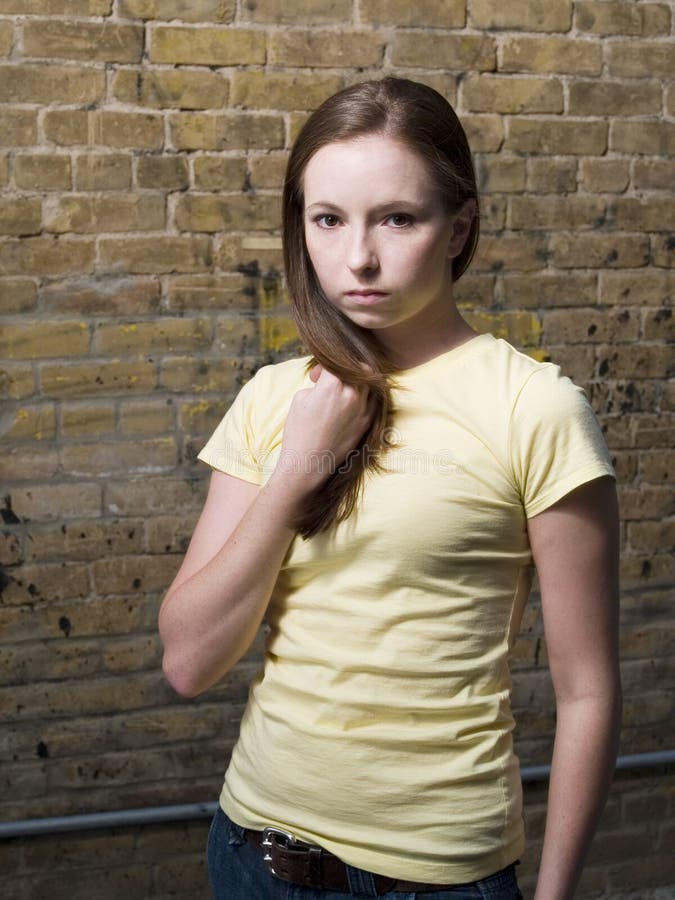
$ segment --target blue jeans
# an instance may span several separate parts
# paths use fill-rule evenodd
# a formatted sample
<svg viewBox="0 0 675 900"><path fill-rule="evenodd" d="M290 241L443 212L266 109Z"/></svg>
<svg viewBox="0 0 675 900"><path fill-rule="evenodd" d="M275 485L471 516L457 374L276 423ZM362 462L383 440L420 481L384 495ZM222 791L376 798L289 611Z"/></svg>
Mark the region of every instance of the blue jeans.
<svg viewBox="0 0 675 900"><path fill-rule="evenodd" d="M377 896L369 874L347 865L351 891L347 893L339 891L312 889L281 880L269 872L260 852L247 842L244 829L230 820L219 807L212 822L208 837L207 854L209 874L214 900L347 900L351 897L365 898ZM523 900L518 888L514 864L495 874L472 883L436 891L415 893L394 891L379 895L387 900Z"/></svg>

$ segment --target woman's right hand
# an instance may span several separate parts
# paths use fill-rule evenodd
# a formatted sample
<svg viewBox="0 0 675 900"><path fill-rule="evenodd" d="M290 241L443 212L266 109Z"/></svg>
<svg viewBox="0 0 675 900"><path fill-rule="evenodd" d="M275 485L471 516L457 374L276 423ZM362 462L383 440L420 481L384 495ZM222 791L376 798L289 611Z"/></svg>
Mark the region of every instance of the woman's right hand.
<svg viewBox="0 0 675 900"><path fill-rule="evenodd" d="M293 397L284 429L282 449L274 474L283 473L284 481L294 481L301 496L309 493L319 487L358 445L373 419L374 407L367 387L357 387L346 384L332 373L317 364L309 373L314 387L299 390Z"/></svg>

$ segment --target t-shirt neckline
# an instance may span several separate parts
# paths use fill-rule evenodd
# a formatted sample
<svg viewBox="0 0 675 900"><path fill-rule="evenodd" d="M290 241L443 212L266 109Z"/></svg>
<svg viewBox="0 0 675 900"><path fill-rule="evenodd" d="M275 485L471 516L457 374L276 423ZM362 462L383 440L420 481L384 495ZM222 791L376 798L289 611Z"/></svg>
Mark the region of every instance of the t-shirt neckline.
<svg viewBox="0 0 675 900"><path fill-rule="evenodd" d="M454 361L463 356L478 345L487 341L494 340L493 334L488 333L478 334L461 344L439 354L423 362L409 368L397 370L394 374L394 378L413 376L418 373L425 372L430 368L440 363L447 364L450 360Z"/></svg>

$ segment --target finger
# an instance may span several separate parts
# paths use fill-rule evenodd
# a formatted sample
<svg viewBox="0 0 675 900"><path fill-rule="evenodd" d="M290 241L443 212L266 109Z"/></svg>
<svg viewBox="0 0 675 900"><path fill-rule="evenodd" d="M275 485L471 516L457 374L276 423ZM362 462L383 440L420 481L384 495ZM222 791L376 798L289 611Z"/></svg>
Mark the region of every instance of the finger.
<svg viewBox="0 0 675 900"><path fill-rule="evenodd" d="M316 364L310 371L309 376L312 382L316 383L320 377L323 371L323 367L319 364Z"/></svg>

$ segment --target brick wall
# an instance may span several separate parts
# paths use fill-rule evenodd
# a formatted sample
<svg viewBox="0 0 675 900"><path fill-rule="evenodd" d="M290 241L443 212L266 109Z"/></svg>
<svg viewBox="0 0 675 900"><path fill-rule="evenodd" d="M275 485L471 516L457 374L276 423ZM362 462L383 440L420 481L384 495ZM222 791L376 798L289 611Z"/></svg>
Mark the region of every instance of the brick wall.
<svg viewBox="0 0 675 900"><path fill-rule="evenodd" d="M261 364L299 351L282 289L278 231L280 183L288 147L309 110L346 83L391 72L431 83L455 104L471 136L484 198L484 233L473 268L460 284L461 301L475 327L505 336L540 359L552 358L586 388L604 427L621 482L623 526L623 642L626 703L623 754L672 747L673 565L675 518L672 338L675 104L672 2L549 0L194 0L0 0L0 157L1 449L0 754L0 820L215 799L256 659L255 651L218 686L196 701L179 701L162 681L155 624L158 604L178 565L204 496L206 472L194 457L241 384ZM206 823L180 824L10 841L0 845L0 889L4 898L206 897L202 853ZM658 772L618 775L580 896L641 897L675 882L665 848L673 836L672 777ZM554 722L537 598L533 598L514 657L519 751L525 765L548 761ZM526 885L532 880L542 825L543 787L527 787L529 848L522 872Z"/></svg>

